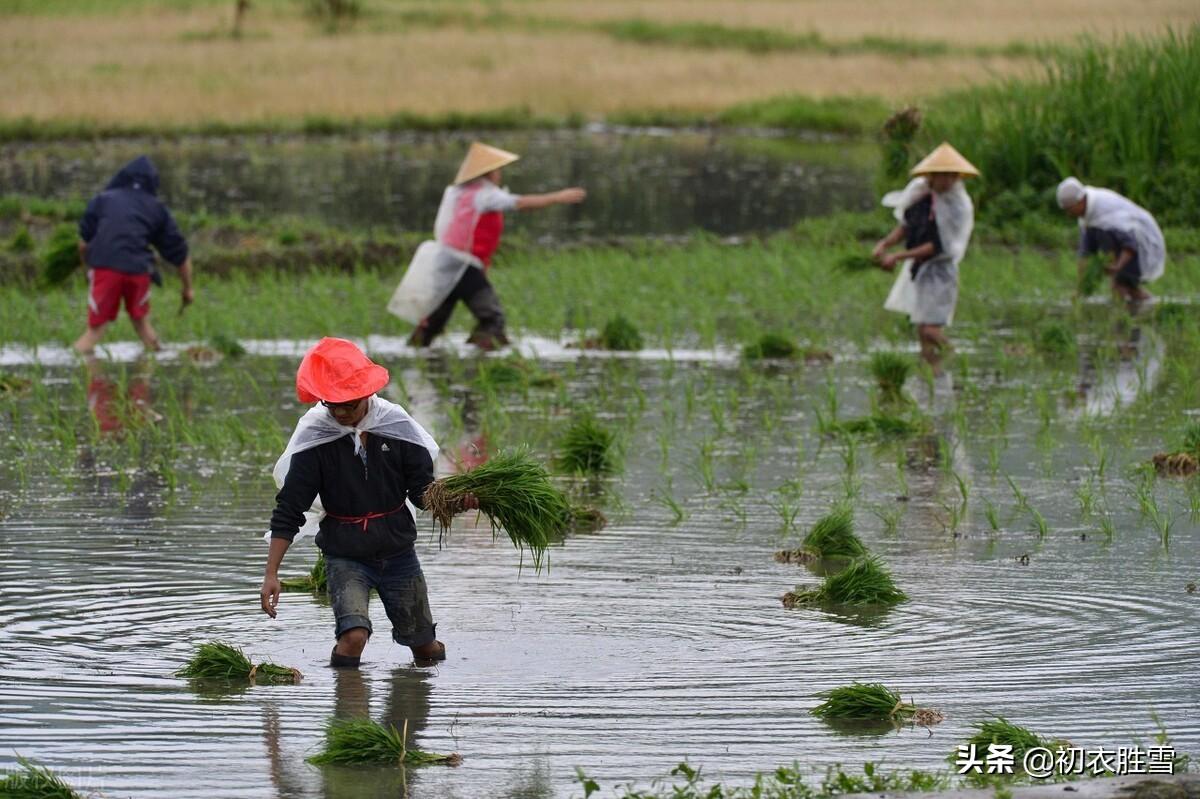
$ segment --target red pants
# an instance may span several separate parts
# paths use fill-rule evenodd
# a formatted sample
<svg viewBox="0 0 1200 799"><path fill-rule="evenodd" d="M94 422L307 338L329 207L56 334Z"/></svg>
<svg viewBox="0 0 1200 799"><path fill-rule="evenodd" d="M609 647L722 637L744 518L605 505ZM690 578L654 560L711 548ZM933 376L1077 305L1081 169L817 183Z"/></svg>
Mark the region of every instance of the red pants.
<svg viewBox="0 0 1200 799"><path fill-rule="evenodd" d="M149 274L130 274L102 267L93 267L88 270L89 287L88 298L88 326L95 328L115 320L118 316L121 300L124 299L126 311L132 320L143 319L150 311L150 286L151 278Z"/></svg>

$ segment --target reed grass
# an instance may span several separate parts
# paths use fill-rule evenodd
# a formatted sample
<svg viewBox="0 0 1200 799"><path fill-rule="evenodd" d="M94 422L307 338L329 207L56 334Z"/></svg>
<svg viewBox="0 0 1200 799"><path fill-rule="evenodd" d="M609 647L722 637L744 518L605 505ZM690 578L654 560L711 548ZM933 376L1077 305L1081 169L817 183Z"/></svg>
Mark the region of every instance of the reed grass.
<svg viewBox="0 0 1200 799"><path fill-rule="evenodd" d="M605 427L589 412L577 416L558 441L554 463L559 470L575 475L609 475L619 470L620 464L616 433Z"/></svg>
<svg viewBox="0 0 1200 799"><path fill-rule="evenodd" d="M896 587L887 568L877 556L866 555L853 560L845 569L826 577L820 588L800 590L784 594L783 605L789 608L806 605L891 606L907 600L907 595Z"/></svg>
<svg viewBox="0 0 1200 799"><path fill-rule="evenodd" d="M185 666L175 672L176 676L194 680L248 680L252 682L279 683L298 683L302 677L298 670L269 663L254 665L241 649L222 642L207 642L198 646L195 653Z"/></svg>
<svg viewBox="0 0 1200 799"><path fill-rule="evenodd" d="M546 470L524 450L495 456L485 463L467 472L434 481L426 490L423 502L444 533L449 529L454 515L462 510L462 497L470 493L478 499L480 510L489 517L494 536L503 530L519 550L529 550L536 568L540 569L546 550L551 542L560 538L568 529L572 515L571 505L563 493L551 482Z"/></svg>
<svg viewBox="0 0 1200 799"><path fill-rule="evenodd" d="M899 398L905 383L913 370L914 364L911 358L898 353L885 351L873 353L869 363L869 371L875 379L884 398L891 400Z"/></svg>
<svg viewBox="0 0 1200 799"><path fill-rule="evenodd" d="M609 320L601 331L599 339L603 349L618 351L637 351L643 348L644 344L641 334L631 321L622 315L617 315Z"/></svg>
<svg viewBox="0 0 1200 799"><path fill-rule="evenodd" d="M318 558L308 574L297 578L280 579L281 589L286 592L303 592L324 593L328 591L327 572L327 565L323 552L318 551Z"/></svg>
<svg viewBox="0 0 1200 799"><path fill-rule="evenodd" d="M787 337L776 333L764 333L756 341L743 347L742 356L747 360L776 359L792 359L798 357L799 349L795 343Z"/></svg>
<svg viewBox="0 0 1200 799"><path fill-rule="evenodd" d="M389 764L399 766L418 766L434 764L457 766L463 761L459 754L438 754L408 748L406 742L407 720L404 731L398 730L393 726L380 724L369 719L331 719L326 724L324 750L308 758L308 762L317 765Z"/></svg>
<svg viewBox="0 0 1200 799"><path fill-rule="evenodd" d="M874 720L901 723L911 722L923 726L939 723L945 718L940 712L904 702L900 694L879 683L854 683L832 689L819 695L825 700L809 712L822 719Z"/></svg>
<svg viewBox="0 0 1200 799"><path fill-rule="evenodd" d="M67 783L49 769L23 757L17 755L17 762L19 769L0 780L0 797L7 799L83 799L82 795L78 793Z"/></svg>

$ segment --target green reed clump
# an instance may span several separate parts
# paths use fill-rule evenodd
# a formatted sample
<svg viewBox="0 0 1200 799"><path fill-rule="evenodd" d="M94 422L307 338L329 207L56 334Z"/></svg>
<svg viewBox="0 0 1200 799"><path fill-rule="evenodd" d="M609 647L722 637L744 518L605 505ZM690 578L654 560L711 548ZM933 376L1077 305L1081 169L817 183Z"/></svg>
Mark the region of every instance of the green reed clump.
<svg viewBox="0 0 1200 799"><path fill-rule="evenodd" d="M247 352L244 346L234 337L224 333L217 333L209 338L209 345L216 351L225 356L234 358L244 356Z"/></svg>
<svg viewBox="0 0 1200 799"><path fill-rule="evenodd" d="M573 474L606 475L618 471L619 461L616 443L616 433L600 424L592 414L583 414L575 419L559 440L554 464L562 471Z"/></svg>
<svg viewBox="0 0 1200 799"><path fill-rule="evenodd" d="M284 591L323 593L328 590L326 562L323 552L319 552L316 561L308 574L297 578L288 578L280 580L281 588Z"/></svg>
<svg viewBox="0 0 1200 799"><path fill-rule="evenodd" d="M783 562L799 562L819 558L847 557L852 558L867 554L867 549L854 531L853 511L843 506L818 520L805 536L799 549L775 553L776 560Z"/></svg>
<svg viewBox="0 0 1200 799"><path fill-rule="evenodd" d="M764 333L756 342L746 345L743 349L743 357L748 360L773 359L791 359L797 357L799 349L792 340L782 335L774 333Z"/></svg>
<svg viewBox="0 0 1200 799"><path fill-rule="evenodd" d="M247 680L274 683L286 682L291 683L299 682L301 676L299 670L268 663L254 665L241 649L222 642L207 642L198 646L195 653L185 666L175 672L175 676L197 680Z"/></svg>
<svg viewBox="0 0 1200 799"><path fill-rule="evenodd" d="M64 224L56 227L50 236L40 256L43 282L50 286L58 285L64 282L79 268L81 261L78 245L78 233L73 225Z"/></svg>
<svg viewBox="0 0 1200 799"><path fill-rule="evenodd" d="M835 688L820 694L824 701L809 712L822 719L874 720L927 725L939 723L945 718L939 711L918 707L914 704L904 702L900 694L879 683L855 683Z"/></svg>
<svg viewBox="0 0 1200 799"><path fill-rule="evenodd" d="M644 343L641 334L631 321L621 314L609 319L600 333L599 342L603 349L618 351L637 351L643 349Z"/></svg>
<svg viewBox="0 0 1200 799"><path fill-rule="evenodd" d="M1095 294L1101 289L1107 276L1103 259L1099 257L1092 257L1087 260L1084 268L1079 276L1077 290L1080 296L1090 296Z"/></svg>
<svg viewBox="0 0 1200 799"><path fill-rule="evenodd" d="M885 351L872 354L869 364L869 371L876 380L881 392L886 399L894 399L900 397L903 387L914 367L912 359L898 353Z"/></svg>
<svg viewBox="0 0 1200 799"><path fill-rule="evenodd" d="M842 271L852 273L859 273L877 269L879 265L875 259L868 255L856 254L850 254L839 259L838 266Z"/></svg>
<svg viewBox="0 0 1200 799"><path fill-rule="evenodd" d="M1074 332L1064 324L1056 322L1044 327L1039 334L1036 343L1037 350L1045 355L1052 356L1064 356L1074 352L1076 345Z"/></svg>
<svg viewBox="0 0 1200 799"><path fill-rule="evenodd" d="M783 597L783 604L788 608L805 605L891 606L907 600L907 595L896 587L887 568L877 556L866 555L853 560L845 569L827 577L818 589L791 591Z"/></svg>
<svg viewBox="0 0 1200 799"><path fill-rule="evenodd" d="M1011 746L1015 764L1019 770L1028 749L1045 748L1052 751L1061 746L1062 742L1046 740L1040 737L1027 729L1014 724L1002 717L997 717L974 724L976 731L966 742L967 746L974 745L978 753L987 753L989 745ZM952 761L957 758L957 752L950 756Z"/></svg>
<svg viewBox="0 0 1200 799"><path fill-rule="evenodd" d="M462 497L470 493L477 498L480 510L489 517L494 535L503 530L518 549L529 548L535 567L539 569L548 544L566 533L571 515L571 505L565 495L552 483L546 470L525 451L497 455L487 462L467 472L436 480L425 491L424 504L444 532L449 529L453 516L462 510Z"/></svg>
<svg viewBox="0 0 1200 799"><path fill-rule="evenodd" d="M0 781L0 797L7 799L82 799L81 795L68 784L46 767L42 767L25 758L18 756L17 761L21 770L11 773Z"/></svg>
<svg viewBox="0 0 1200 799"><path fill-rule="evenodd" d="M327 722L325 730L325 747L323 751L306 759L314 765L341 765L370 763L415 766L432 764L459 765L463 759L457 754L436 754L408 748L406 744L407 721L403 732L390 725L384 725L368 719L332 719Z"/></svg>

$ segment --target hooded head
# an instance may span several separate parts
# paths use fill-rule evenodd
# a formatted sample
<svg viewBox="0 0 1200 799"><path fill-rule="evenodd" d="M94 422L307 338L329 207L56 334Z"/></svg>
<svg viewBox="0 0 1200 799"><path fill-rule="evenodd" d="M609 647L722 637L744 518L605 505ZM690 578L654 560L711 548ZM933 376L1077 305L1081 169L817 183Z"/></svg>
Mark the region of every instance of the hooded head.
<svg viewBox="0 0 1200 799"><path fill-rule="evenodd" d="M159 187L159 175L156 168L147 156L142 155L134 159L119 170L104 188L108 190L130 188L145 191L155 196Z"/></svg>

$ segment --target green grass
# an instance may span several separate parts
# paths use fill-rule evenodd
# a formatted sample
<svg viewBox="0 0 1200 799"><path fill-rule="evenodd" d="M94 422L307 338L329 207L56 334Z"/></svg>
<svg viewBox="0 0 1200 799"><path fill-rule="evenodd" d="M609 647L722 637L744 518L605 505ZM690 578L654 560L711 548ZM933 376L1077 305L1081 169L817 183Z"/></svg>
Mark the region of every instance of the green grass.
<svg viewBox="0 0 1200 799"><path fill-rule="evenodd" d="M863 683L855 682L849 685L841 686L820 694L824 701L809 712L822 719L869 720L902 723L910 721L920 724L932 724L942 720L941 714L903 701L900 694L879 683Z"/></svg>
<svg viewBox="0 0 1200 799"><path fill-rule="evenodd" d="M618 351L638 351L644 347L643 339L637 328L624 315L617 315L609 320L605 325L600 334L599 339L601 345L604 349Z"/></svg>
<svg viewBox="0 0 1200 799"><path fill-rule="evenodd" d="M789 359L796 358L799 354L799 349L795 343L787 337L776 333L764 333L754 342L744 346L742 352L743 358L751 361L765 359Z"/></svg>
<svg viewBox="0 0 1200 799"><path fill-rule="evenodd" d="M458 765L462 759L458 754L435 754L407 747L404 733L390 725L386 726L367 719L332 719L327 722L325 730L325 747L321 752L308 758L308 762L317 765L344 765L367 764L416 766L433 764Z"/></svg>
<svg viewBox="0 0 1200 799"><path fill-rule="evenodd" d="M906 382L914 368L914 362L910 357L893 352L884 351L873 353L869 362L869 371L875 379L884 398L890 400L899 398Z"/></svg>
<svg viewBox="0 0 1200 799"><path fill-rule="evenodd" d="M240 648L221 642L208 642L198 646L195 653L185 666L175 672L176 676L194 680L224 680L228 681L243 680L260 681L268 683L293 683L299 681L299 672L292 668L266 663L255 666Z"/></svg>
<svg viewBox="0 0 1200 799"><path fill-rule="evenodd" d="M453 516L461 510L461 496L472 493L478 500L480 510L490 518L494 536L503 530L518 549L529 550L536 568L540 568L549 544L567 532L572 516L572 508L566 497L550 480L546 470L526 452L519 451L492 457L489 461L467 472L437 480L425 491L424 504L444 531L449 529Z"/></svg>
<svg viewBox="0 0 1200 799"><path fill-rule="evenodd" d="M617 437L615 432L605 427L589 412L576 417L559 440L556 449L555 466L563 472L579 475L609 475L619 470L620 462L617 450Z"/></svg>
<svg viewBox="0 0 1200 799"><path fill-rule="evenodd" d="M854 559L846 568L826 578L820 587L814 590L799 590L786 594L783 601L786 607L809 605L838 605L862 607L869 606L891 606L907 600L907 595L896 587L889 572L880 559L872 554Z"/></svg>
<svg viewBox="0 0 1200 799"><path fill-rule="evenodd" d="M68 784L46 767L39 766L25 758L17 756L19 769L0 780L0 797L7 799L82 799L81 795Z"/></svg>
<svg viewBox="0 0 1200 799"><path fill-rule="evenodd" d="M1075 353L1076 347L1075 333L1066 325L1057 321L1044 326L1038 335L1036 342L1036 348L1044 355L1055 357L1062 357Z"/></svg>
<svg viewBox="0 0 1200 799"><path fill-rule="evenodd" d="M328 590L326 562L323 552L319 551L317 559L309 573L303 577L282 579L280 582L282 590L286 592L303 592L324 593Z"/></svg>

